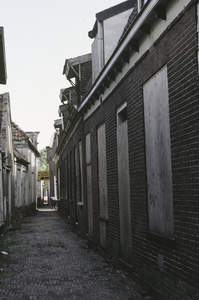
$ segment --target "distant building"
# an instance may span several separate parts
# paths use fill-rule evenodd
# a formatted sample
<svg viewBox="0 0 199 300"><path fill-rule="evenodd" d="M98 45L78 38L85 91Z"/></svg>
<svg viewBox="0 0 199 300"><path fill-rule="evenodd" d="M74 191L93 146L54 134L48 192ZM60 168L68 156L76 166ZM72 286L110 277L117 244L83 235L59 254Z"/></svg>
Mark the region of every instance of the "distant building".
<svg viewBox="0 0 199 300"><path fill-rule="evenodd" d="M9 93L0 94L0 231L2 231L5 225L10 225L11 221L11 215L20 214L24 214L36 208L37 194L37 159L40 155L37 149L37 137L40 132L28 132L26 133L19 128L16 124L12 122L11 113L10 98ZM6 84L7 75L6 70L5 50L4 41L4 32L2 27L0 27L0 84Z"/></svg>
<svg viewBox="0 0 199 300"><path fill-rule="evenodd" d="M14 143L14 147L26 160L28 164L25 166L21 163L20 159L16 157L16 161L15 163L16 167L15 182L15 214L20 213L26 213L32 210L36 210L37 194L37 167L38 163L37 161L40 156L40 152L37 149L37 140L39 132L24 132L16 123L12 122L12 130Z"/></svg>

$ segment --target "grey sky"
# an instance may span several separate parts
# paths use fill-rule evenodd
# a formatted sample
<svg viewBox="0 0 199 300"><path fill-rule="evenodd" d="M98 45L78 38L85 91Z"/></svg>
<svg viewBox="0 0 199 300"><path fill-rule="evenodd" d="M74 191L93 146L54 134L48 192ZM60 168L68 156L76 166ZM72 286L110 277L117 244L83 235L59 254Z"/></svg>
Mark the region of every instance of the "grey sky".
<svg viewBox="0 0 199 300"><path fill-rule="evenodd" d="M0 0L0 26L4 27L7 70L8 79L6 86L0 85L0 93L9 92L11 101L11 108L12 120L18 124L24 131L40 131L38 149L40 150L49 145L50 138L54 131L53 123L55 119L59 118L58 113L58 106L60 105L59 94L61 88L70 86L62 73L65 59L85 54L91 52L91 46L92 40L88 38L88 33L93 27L95 20L95 14L103 10L122 2L115 0L88 0L84 1L76 0L71 1L65 0Z"/></svg>

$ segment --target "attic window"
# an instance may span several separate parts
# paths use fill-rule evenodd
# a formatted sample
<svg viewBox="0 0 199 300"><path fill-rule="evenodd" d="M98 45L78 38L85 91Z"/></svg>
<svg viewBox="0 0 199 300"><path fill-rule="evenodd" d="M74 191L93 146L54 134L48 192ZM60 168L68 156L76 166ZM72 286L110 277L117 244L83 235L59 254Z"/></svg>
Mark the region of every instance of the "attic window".
<svg viewBox="0 0 199 300"><path fill-rule="evenodd" d="M119 126L126 121L127 121L127 104L126 102L124 103L118 108L117 113L117 126Z"/></svg>

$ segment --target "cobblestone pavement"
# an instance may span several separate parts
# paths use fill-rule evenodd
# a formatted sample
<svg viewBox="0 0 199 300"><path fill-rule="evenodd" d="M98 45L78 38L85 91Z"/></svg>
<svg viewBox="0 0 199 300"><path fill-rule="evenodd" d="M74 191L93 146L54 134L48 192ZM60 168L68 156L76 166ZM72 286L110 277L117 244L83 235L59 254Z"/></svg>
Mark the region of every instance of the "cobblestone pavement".
<svg viewBox="0 0 199 300"><path fill-rule="evenodd" d="M117 299L126 300L146 300L151 298L143 294L139 287L123 269L116 267L95 249L86 247L86 240L79 237L63 219L57 211L51 212L50 211L44 212L39 211L22 219L22 229L9 232L4 236L5 242L5 250L9 255L0 254L0 300L10 299L35 300L40 299L45 300L64 299L99 300Z"/></svg>

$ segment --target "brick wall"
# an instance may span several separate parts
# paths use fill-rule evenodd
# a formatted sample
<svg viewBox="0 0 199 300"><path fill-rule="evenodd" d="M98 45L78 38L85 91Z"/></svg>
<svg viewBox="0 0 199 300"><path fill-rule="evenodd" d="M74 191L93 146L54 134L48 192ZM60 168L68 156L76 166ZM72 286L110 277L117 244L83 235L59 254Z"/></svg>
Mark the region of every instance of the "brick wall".
<svg viewBox="0 0 199 300"><path fill-rule="evenodd" d="M87 204L85 192L86 183L86 179L85 169L83 175L83 179L84 183L83 188L84 197L83 206L78 205L79 202L81 202L80 189L80 178L79 155L79 142L82 141L83 143L83 163L85 166L85 157L84 148L85 150L84 141L84 130L82 122L80 122L79 125L69 141L57 165L58 168L60 168L61 176L61 209L65 212L66 216L70 216L72 225L73 224L74 226L76 221L78 224L78 228L82 234L87 234ZM79 114L74 120L68 133L68 137L73 129L73 124L77 123L81 117ZM76 148L77 152L76 171L75 169L75 146Z"/></svg>
<svg viewBox="0 0 199 300"><path fill-rule="evenodd" d="M117 109L125 100L127 104L128 135L129 157L132 252L133 275L150 291L157 291L157 295L154 294L154 299L185 300L185 299L194 300L199 298L199 271L198 235L199 229L199 187L198 183L199 175L198 133L199 129L198 76L196 7L194 1L178 16L161 36L133 67L114 90L90 116L77 127L66 147L58 164L61 170L63 196L65 203L65 212L71 216L71 222L78 221L78 225L83 233L87 234L87 208L85 146L85 136L90 132L91 142L91 161L93 212L93 238L96 245L100 245L99 197L98 174L98 151L97 130L101 123L105 123L106 135L106 150L108 201L107 244L106 251L115 258L120 258L120 237L117 150L117 128L116 115ZM173 195L174 229L175 240L147 234L149 230L148 221L148 208L146 162L143 90L143 85L167 64L168 73L170 127ZM78 145L81 139L83 146L83 158L84 202L83 206L75 206L80 200L80 178ZM78 159L77 167L75 189L69 191L75 180L74 163L70 164L70 156L73 160L75 145L77 149ZM71 126L71 131L78 120L76 118ZM88 74L85 69L84 77ZM66 170L71 175L66 175ZM73 192L76 191L76 198Z"/></svg>
<svg viewBox="0 0 199 300"><path fill-rule="evenodd" d="M92 68L92 62L91 61L81 64L81 75L80 88L80 92L82 96L86 96L85 95L91 86L91 82Z"/></svg>
<svg viewBox="0 0 199 300"><path fill-rule="evenodd" d="M169 300L195 299L199 298L198 267L199 255L197 249L198 245L199 193L198 179L199 174L198 135L199 126L198 79L197 44L196 15L195 6L192 5L180 15L136 65L112 94L85 122L85 133L91 132L91 148L93 200L94 238L95 242L99 244L99 222L98 183L97 137L96 133L97 127L101 122L105 122L106 128L107 168L108 200L108 210L109 220L107 226L107 251L115 257L120 257L119 212L117 181L116 109L122 102L127 101L129 144L129 160L131 189L132 245L133 269L140 279L157 290ZM153 240L145 234L148 228L147 178L146 173L145 135L144 124L143 91L143 84L162 68L167 63L168 73L170 122L173 190L174 222L174 233L176 240L175 244L163 242L159 239Z"/></svg>

